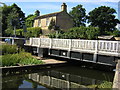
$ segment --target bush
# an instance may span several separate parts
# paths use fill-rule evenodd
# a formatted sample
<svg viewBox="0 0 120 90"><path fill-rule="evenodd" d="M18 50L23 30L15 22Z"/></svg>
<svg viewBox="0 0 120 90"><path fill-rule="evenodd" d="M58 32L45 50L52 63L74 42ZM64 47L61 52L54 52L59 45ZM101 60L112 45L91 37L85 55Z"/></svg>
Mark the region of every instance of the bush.
<svg viewBox="0 0 120 90"><path fill-rule="evenodd" d="M32 57L33 56L29 53L23 52L19 52L21 53L13 54L9 54L1 56L0 57L1 58L3 59L1 60L3 68L5 66L14 66L18 64L18 63L22 65L36 64L42 64L44 63L40 60L38 60Z"/></svg>
<svg viewBox="0 0 120 90"><path fill-rule="evenodd" d="M17 54L9 54L1 56L2 58L2 66L13 66L15 65L19 62L20 58L19 60L19 55Z"/></svg>
<svg viewBox="0 0 120 90"><path fill-rule="evenodd" d="M7 54L13 54L18 52L18 47L16 45L4 44L0 47L0 51L2 52L2 55Z"/></svg>
<svg viewBox="0 0 120 90"><path fill-rule="evenodd" d="M93 27L87 27L87 29L86 33L87 39L91 40L92 39L97 39L100 34L99 28Z"/></svg>
<svg viewBox="0 0 120 90"><path fill-rule="evenodd" d="M79 27L75 27L70 29L66 32L62 33L58 33L58 38L67 39L97 39L98 35L100 35L99 29L95 27L86 27L83 26ZM55 38L56 36L56 34L55 33L47 35L51 38Z"/></svg>
<svg viewBox="0 0 120 90"><path fill-rule="evenodd" d="M120 37L120 31L118 30L114 30L112 35L116 37Z"/></svg>
<svg viewBox="0 0 120 90"><path fill-rule="evenodd" d="M104 88L105 89L105 88L109 88L110 90L112 90L112 82L104 81L100 85L98 85L98 88ZM110 88L111 88L111 89Z"/></svg>
<svg viewBox="0 0 120 90"><path fill-rule="evenodd" d="M27 37L25 38L34 37L38 37L41 33L42 35L42 29L39 27L30 27L32 28L27 28L27 31L25 32L24 33L23 29L17 29L16 31L16 35L19 37Z"/></svg>

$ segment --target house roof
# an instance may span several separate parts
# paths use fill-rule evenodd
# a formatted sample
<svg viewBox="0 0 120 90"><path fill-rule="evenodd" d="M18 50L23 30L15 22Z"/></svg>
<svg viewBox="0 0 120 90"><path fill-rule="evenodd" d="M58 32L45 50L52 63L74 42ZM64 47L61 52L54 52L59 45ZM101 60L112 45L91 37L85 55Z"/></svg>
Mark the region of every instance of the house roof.
<svg viewBox="0 0 120 90"><path fill-rule="evenodd" d="M57 16L58 14L64 12L62 11L58 12L56 12L52 13L39 16L34 19L38 19L39 17L39 19L49 17L53 16Z"/></svg>
<svg viewBox="0 0 120 90"><path fill-rule="evenodd" d="M114 38L114 36L98 36L99 39L109 39L107 40Z"/></svg>

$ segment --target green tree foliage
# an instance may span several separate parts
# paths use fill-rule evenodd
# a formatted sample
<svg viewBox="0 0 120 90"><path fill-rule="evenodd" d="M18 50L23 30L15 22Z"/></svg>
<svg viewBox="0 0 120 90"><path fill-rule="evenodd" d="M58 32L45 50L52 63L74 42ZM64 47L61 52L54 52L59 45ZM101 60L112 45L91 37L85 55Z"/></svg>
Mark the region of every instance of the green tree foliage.
<svg viewBox="0 0 120 90"><path fill-rule="evenodd" d="M90 27L92 26L88 27L87 28L86 34L87 38L87 39L91 40L92 39L97 39L100 34L99 28L95 27Z"/></svg>
<svg viewBox="0 0 120 90"><path fill-rule="evenodd" d="M36 15L31 14L27 16L25 21L27 21L25 23L27 27L33 27L34 19L36 16Z"/></svg>
<svg viewBox="0 0 120 90"><path fill-rule="evenodd" d="M86 27L83 26L79 27L75 27L70 29L66 32L61 32L63 33L59 32L58 34L58 38L67 39L91 39L89 40L93 39L97 39L98 35L100 34L99 29L100 28L92 27ZM56 33L54 33L52 34L47 35L51 38L56 38Z"/></svg>
<svg viewBox="0 0 120 90"><path fill-rule="evenodd" d="M1 21L2 26L2 36L5 36L5 31L7 28L7 17L11 10L11 7L6 5L4 5L4 6L0 8L2 12L1 15L2 13L2 18L1 16L2 20L1 19L2 23Z"/></svg>
<svg viewBox="0 0 120 90"><path fill-rule="evenodd" d="M39 10L36 10L35 13L36 16L39 16L40 14Z"/></svg>
<svg viewBox="0 0 120 90"><path fill-rule="evenodd" d="M60 30L60 27L56 25L55 20L52 18L48 27L49 30L53 30L51 29L56 30Z"/></svg>
<svg viewBox="0 0 120 90"><path fill-rule="evenodd" d="M82 7L82 5L77 5L77 6L72 8L72 9L73 10L68 13L73 17L74 25L75 27L84 26L85 26L86 19L86 15L85 10L86 12L85 8Z"/></svg>
<svg viewBox="0 0 120 90"><path fill-rule="evenodd" d="M55 25L55 20L53 19L52 18L48 27L49 30L53 29Z"/></svg>
<svg viewBox="0 0 120 90"><path fill-rule="evenodd" d="M39 16L39 12L40 14L39 10L36 10L34 15L32 14L28 15L25 19L25 23L27 27L33 27L33 25L35 17Z"/></svg>
<svg viewBox="0 0 120 90"><path fill-rule="evenodd" d="M25 18L24 13L21 11L21 8L18 7L15 3L10 6L5 5L3 7L0 8L2 9L2 35L5 36L5 30L8 29L9 26L10 25L10 22L8 22L8 20L7 20L10 17L10 14L12 14L14 9L16 9L16 14L14 14L14 17L15 15L19 15L17 16L18 17L18 21L19 23L17 25L16 28L22 28L22 23L24 21ZM10 27L9 30L11 30ZM11 13L12 12L12 13ZM9 16L9 17L8 16ZM10 32L11 32L11 31Z"/></svg>
<svg viewBox="0 0 120 90"><path fill-rule="evenodd" d="M115 9L105 6L101 6L101 7L96 8L90 12L89 13L88 17L88 21L91 25L92 26L99 27L100 29L101 34L105 34L105 31L111 31L115 30L115 26L116 26L118 22L119 24L119 20L117 19L115 19L115 17L114 13L116 13Z"/></svg>
<svg viewBox="0 0 120 90"><path fill-rule="evenodd" d="M36 37L40 36L41 33L42 35L42 29L39 27L33 27L31 28L27 28L27 31L25 32L24 33L23 29L17 29L16 31L16 35L19 37L26 37L27 38L32 37Z"/></svg>
<svg viewBox="0 0 120 90"><path fill-rule="evenodd" d="M18 14L18 23L16 27L18 29L23 28L23 23L25 20L25 15L21 9L22 8L18 7L15 3L11 5L11 9L16 8L16 14Z"/></svg>

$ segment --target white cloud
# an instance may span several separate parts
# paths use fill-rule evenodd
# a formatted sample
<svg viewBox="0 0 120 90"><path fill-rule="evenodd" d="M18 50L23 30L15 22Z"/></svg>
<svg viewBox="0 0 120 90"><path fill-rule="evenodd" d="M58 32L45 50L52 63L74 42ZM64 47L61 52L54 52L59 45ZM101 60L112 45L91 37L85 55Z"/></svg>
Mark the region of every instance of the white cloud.
<svg viewBox="0 0 120 90"><path fill-rule="evenodd" d="M120 1L120 0L23 0L25 1L19 0L1 0L1 2L116 2Z"/></svg>

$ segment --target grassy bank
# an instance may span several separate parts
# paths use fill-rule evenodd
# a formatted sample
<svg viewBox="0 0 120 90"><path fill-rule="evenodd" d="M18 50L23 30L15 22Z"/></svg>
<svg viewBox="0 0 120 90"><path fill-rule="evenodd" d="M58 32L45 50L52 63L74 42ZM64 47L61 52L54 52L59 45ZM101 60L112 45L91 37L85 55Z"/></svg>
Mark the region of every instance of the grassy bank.
<svg viewBox="0 0 120 90"><path fill-rule="evenodd" d="M40 60L35 59L37 58L32 57L32 55L31 54L24 51L24 49L19 48L15 45L3 44L1 49L0 47L0 51L2 51L2 56L1 54L0 59L1 57L0 62L2 62L1 66L6 67L4 66L9 66L24 65L29 65L38 64L42 64L44 63Z"/></svg>

